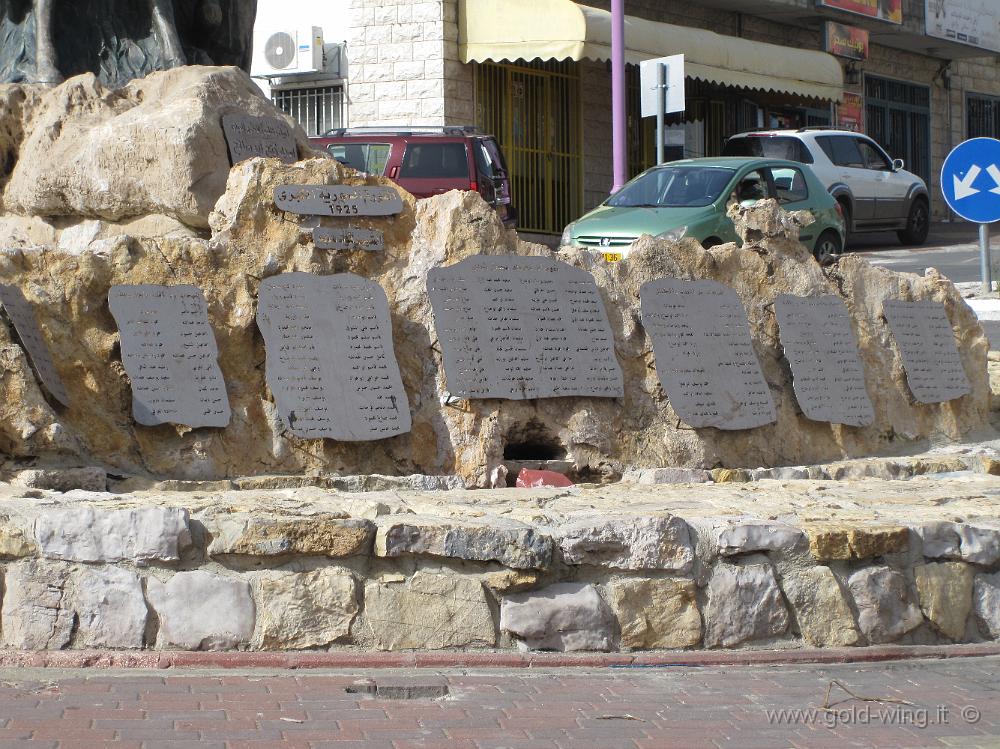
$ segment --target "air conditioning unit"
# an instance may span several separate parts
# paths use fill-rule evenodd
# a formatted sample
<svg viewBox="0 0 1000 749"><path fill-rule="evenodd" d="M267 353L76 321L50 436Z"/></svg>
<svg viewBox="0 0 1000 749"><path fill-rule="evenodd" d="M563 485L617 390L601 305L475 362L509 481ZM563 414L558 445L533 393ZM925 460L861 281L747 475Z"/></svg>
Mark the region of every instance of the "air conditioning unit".
<svg viewBox="0 0 1000 749"><path fill-rule="evenodd" d="M262 48L259 51L259 73L266 76L276 76L315 72L323 70L323 33L321 28L313 26L290 30L276 30L265 34Z"/></svg>

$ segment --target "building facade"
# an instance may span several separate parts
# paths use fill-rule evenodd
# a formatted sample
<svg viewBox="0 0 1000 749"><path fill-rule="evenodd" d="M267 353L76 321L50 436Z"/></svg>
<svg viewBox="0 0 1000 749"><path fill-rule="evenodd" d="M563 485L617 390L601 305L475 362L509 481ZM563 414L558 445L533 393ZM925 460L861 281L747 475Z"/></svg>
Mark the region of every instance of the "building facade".
<svg viewBox="0 0 1000 749"><path fill-rule="evenodd" d="M934 218L949 218L935 183L940 166L949 149L969 136L1000 136L1000 4L991 0L701 0L627 0L629 168L634 174L653 163L655 151L654 120L639 115L639 61L684 50L686 57L686 112L670 117L666 143L672 156L718 155L728 135L751 129L835 125L863 130L929 183ZM526 231L558 235L564 225L606 198L612 185L609 0L588 0L586 5L564 0L351 0L347 38L350 61L348 91L351 125L479 125L497 135L510 162L515 200Z"/></svg>

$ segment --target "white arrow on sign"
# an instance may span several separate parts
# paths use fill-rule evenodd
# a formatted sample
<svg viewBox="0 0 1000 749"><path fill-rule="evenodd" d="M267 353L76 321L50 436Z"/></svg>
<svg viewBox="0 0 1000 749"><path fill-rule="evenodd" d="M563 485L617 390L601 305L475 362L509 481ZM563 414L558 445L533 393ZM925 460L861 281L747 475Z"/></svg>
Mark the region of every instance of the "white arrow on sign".
<svg viewBox="0 0 1000 749"><path fill-rule="evenodd" d="M980 190L971 186L982 171L978 165L972 165L970 169L963 179L959 179L958 175L953 175L955 200L959 200L980 193ZM1000 186L1000 180L996 183Z"/></svg>
<svg viewBox="0 0 1000 749"><path fill-rule="evenodd" d="M996 164L992 164L987 168L987 172L997 185L990 190L991 193L1000 195L1000 168L998 168Z"/></svg>

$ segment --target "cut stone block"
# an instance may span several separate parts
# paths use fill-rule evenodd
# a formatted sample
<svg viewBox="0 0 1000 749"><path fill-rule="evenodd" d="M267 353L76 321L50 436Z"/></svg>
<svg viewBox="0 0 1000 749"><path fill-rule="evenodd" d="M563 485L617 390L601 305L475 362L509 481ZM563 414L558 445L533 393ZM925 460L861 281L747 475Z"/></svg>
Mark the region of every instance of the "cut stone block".
<svg viewBox="0 0 1000 749"><path fill-rule="evenodd" d="M2 628L4 645L15 648L30 650L61 649L69 643L73 627L73 611L66 601L69 571L64 567L38 560L26 560L8 565L4 579L4 592L2 608Z"/></svg>
<svg viewBox="0 0 1000 749"><path fill-rule="evenodd" d="M788 613L770 563L749 564L742 566L720 563L715 566L708 584L708 598L703 614L705 624L704 647L733 647L747 641L777 637L783 634L789 625Z"/></svg>
<svg viewBox="0 0 1000 749"><path fill-rule="evenodd" d="M501 601L500 628L518 639L519 645L535 650L578 651L582 650L607 651L612 648L614 632L614 615L593 585L578 583L557 583L540 590L507 596Z"/></svg>
<svg viewBox="0 0 1000 749"><path fill-rule="evenodd" d="M188 650L220 650L232 648L249 642L254 631L255 609L249 584L244 580L224 577L202 570L175 573L165 584L154 578L147 579L147 597L159 619L159 634L156 646L161 649L178 648Z"/></svg>
<svg viewBox="0 0 1000 749"><path fill-rule="evenodd" d="M685 572L689 570L694 558L687 523L678 516L666 515L657 517L588 517L574 520L558 529L563 560L570 565L590 565L621 569L658 569Z"/></svg>
<svg viewBox="0 0 1000 749"><path fill-rule="evenodd" d="M257 517L242 514L219 516L207 522L214 537L208 549L210 556L233 555L262 556L309 555L332 557L345 557L370 552L374 525L368 520L345 518L327 514L292 516L294 517L270 516Z"/></svg>
<svg viewBox="0 0 1000 749"><path fill-rule="evenodd" d="M848 585L858 610L858 624L863 634L874 644L892 642L921 624L923 620L920 609L911 596L906 580L901 574L887 567L873 567L860 570L849 576Z"/></svg>
<svg viewBox="0 0 1000 749"><path fill-rule="evenodd" d="M914 568L914 573L920 607L924 614L939 631L953 641L963 641L966 630L966 624L972 605L974 569L968 565L960 562L927 563Z"/></svg>
<svg viewBox="0 0 1000 749"><path fill-rule="evenodd" d="M266 650L299 649L324 647L350 634L351 625L359 610L356 580L349 572L332 568L325 568L306 573L269 572L258 577L258 618L254 642L256 648Z"/></svg>
<svg viewBox="0 0 1000 749"><path fill-rule="evenodd" d="M828 567L817 566L782 575L781 586L793 609L803 638L807 644L816 647L843 647L857 644L860 636L852 611L836 578Z"/></svg>
<svg viewBox="0 0 1000 749"><path fill-rule="evenodd" d="M73 575L74 589L72 604L79 621L77 643L83 647L141 649L143 645L148 612L139 576L130 570L109 566L95 567L84 567Z"/></svg>
<svg viewBox="0 0 1000 749"><path fill-rule="evenodd" d="M702 637L702 622L696 599L696 586L692 580L658 579L625 579L608 584L605 588L608 601L619 622L621 634L620 647L627 650L684 648L698 645Z"/></svg>
<svg viewBox="0 0 1000 749"><path fill-rule="evenodd" d="M82 562L169 562L178 560L181 549L190 544L187 510L177 508L153 506L115 510L85 506L63 508L41 512L35 520L35 537L43 557Z"/></svg>

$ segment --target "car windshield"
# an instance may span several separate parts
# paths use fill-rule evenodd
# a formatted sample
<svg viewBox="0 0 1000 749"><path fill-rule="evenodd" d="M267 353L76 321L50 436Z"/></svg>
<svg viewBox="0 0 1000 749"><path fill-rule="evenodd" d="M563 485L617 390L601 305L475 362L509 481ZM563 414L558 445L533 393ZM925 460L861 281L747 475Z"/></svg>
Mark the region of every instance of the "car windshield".
<svg viewBox="0 0 1000 749"><path fill-rule="evenodd" d="M709 205L719 197L733 176L734 170L726 168L693 166L669 166L650 170L629 183L607 201L606 205L614 207L696 207Z"/></svg>

